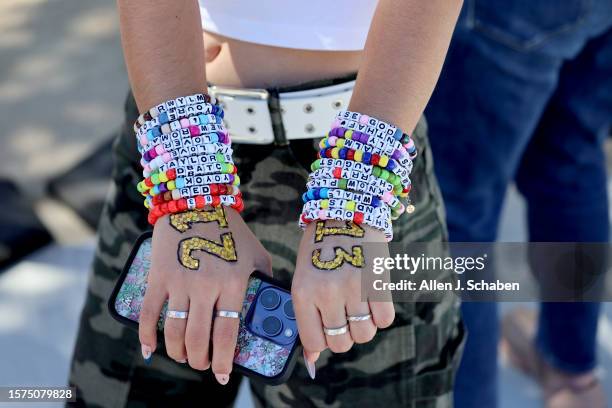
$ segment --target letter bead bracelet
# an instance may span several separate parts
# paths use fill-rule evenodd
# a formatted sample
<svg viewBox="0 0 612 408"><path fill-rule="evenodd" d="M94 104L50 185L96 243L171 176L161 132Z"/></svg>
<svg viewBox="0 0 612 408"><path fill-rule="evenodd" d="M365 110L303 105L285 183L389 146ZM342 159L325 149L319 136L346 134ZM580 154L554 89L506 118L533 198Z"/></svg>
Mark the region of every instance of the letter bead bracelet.
<svg viewBox="0 0 612 408"><path fill-rule="evenodd" d="M312 163L311 170L306 186L308 190L302 197L304 204L299 223L302 228L315 220L342 220L368 225L383 232L388 241L394 238L391 221L414 208L409 202L408 196L411 189L410 175L417 152L413 140L405 133L395 126L378 119L357 112L340 111L332 123L332 129L319 145L318 159Z"/></svg>
<svg viewBox="0 0 612 408"><path fill-rule="evenodd" d="M224 114L222 109L213 98L206 94L200 93L166 101L141 114L135 123L134 128L138 149L142 156L141 161L144 179L137 184L136 188L144 197L144 205L149 210L148 221L153 226L161 216L191 210L199 210L207 207L228 206L240 212L244 207L243 199L238 187L240 182L232 157L231 139L222 122Z"/></svg>

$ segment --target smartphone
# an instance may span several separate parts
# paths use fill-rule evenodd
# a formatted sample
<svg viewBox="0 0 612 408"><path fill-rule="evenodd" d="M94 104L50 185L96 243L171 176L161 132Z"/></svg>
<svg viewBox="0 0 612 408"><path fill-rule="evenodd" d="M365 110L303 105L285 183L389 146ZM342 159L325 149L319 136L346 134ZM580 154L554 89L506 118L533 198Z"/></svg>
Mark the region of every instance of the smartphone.
<svg viewBox="0 0 612 408"><path fill-rule="evenodd" d="M239 331L233 367L239 372L273 385L285 382L289 377L293 369L298 355L299 337L290 292L279 282L260 272L256 271L250 276L243 304L239 325ZM152 232L146 232L138 238L133 248L108 302L109 311L116 320L137 330L140 312L145 294L147 277L151 262L151 242ZM165 303L158 322L158 330L162 331L167 305Z"/></svg>

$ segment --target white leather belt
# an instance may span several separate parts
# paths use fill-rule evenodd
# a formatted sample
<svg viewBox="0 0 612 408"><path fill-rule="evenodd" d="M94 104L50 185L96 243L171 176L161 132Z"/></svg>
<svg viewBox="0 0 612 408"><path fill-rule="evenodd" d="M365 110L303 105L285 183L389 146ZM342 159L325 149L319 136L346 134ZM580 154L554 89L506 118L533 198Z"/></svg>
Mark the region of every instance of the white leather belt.
<svg viewBox="0 0 612 408"><path fill-rule="evenodd" d="M335 115L338 110L347 108L356 81L348 81L340 84L307 90L279 93L278 98L273 101L270 92L264 89L243 89L213 86L209 87L209 93L216 97L224 108L226 115L224 121L234 143L257 144L285 144L289 140L317 138L324 136L329 129ZM281 121L284 129L284 138L278 133L283 133L279 126L273 126L275 111L277 116L276 123ZM275 108L269 108L273 102Z"/></svg>

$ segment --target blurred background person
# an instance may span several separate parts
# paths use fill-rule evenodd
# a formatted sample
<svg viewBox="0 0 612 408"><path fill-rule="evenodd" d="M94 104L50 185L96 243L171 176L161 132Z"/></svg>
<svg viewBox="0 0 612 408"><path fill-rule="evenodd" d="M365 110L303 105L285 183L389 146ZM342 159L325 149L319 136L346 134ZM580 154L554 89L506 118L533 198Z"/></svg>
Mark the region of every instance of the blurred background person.
<svg viewBox="0 0 612 408"><path fill-rule="evenodd" d="M491 242L496 240L500 215L508 184L513 180L527 202L529 240L551 242L608 242L609 224L604 138L609 134L612 115L612 3L608 0L566 0L559 2L544 0L472 0L466 2L437 88L427 108L435 165L446 206L450 240L457 242ZM509 352L516 364L540 383L547 407L606 407L601 385L594 373L596 365L595 344L600 304L586 303L541 303L538 320L534 313L518 310L506 319L504 327ZM455 401L458 408L495 407L497 403L497 355L499 328L496 302L464 303L462 307L469 335L455 388Z"/></svg>

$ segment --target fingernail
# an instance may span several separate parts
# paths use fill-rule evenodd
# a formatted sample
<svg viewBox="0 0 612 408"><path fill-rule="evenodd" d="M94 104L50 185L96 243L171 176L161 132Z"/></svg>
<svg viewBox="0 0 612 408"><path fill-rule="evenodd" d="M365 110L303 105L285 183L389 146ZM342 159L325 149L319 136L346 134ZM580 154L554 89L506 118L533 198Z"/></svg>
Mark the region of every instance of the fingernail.
<svg viewBox="0 0 612 408"><path fill-rule="evenodd" d="M218 382L222 385L226 385L228 383L229 379L229 375L225 374L215 374L215 377Z"/></svg>
<svg viewBox="0 0 612 408"><path fill-rule="evenodd" d="M152 354L151 349L149 346L145 345L141 345L141 351L144 361L146 365L150 365L152 358Z"/></svg>
<svg viewBox="0 0 612 408"><path fill-rule="evenodd" d="M185 359L183 360L177 360L175 361L181 364L184 364L188 361Z"/></svg>
<svg viewBox="0 0 612 408"><path fill-rule="evenodd" d="M303 351L303 356L306 367L310 378L314 380L316 375L316 370L315 363L310 361L307 359L305 351Z"/></svg>

